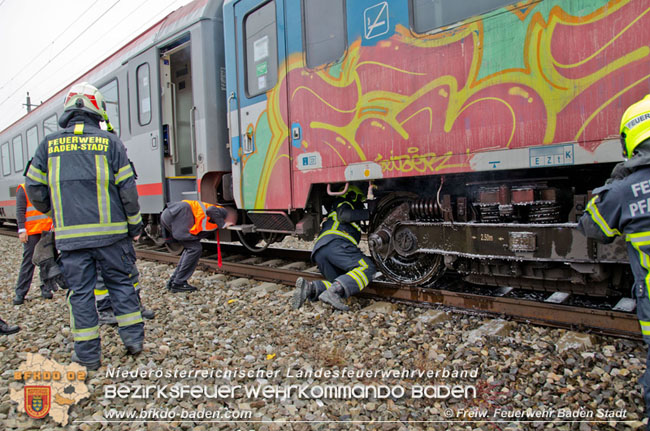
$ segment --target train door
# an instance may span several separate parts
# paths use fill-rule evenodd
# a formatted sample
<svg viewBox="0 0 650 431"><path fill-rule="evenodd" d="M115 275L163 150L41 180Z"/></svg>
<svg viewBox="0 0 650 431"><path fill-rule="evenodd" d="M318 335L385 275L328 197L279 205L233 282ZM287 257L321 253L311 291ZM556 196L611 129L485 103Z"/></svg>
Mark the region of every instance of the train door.
<svg viewBox="0 0 650 431"><path fill-rule="evenodd" d="M170 201L176 201L186 199L198 199L196 176L196 137L195 108L193 94L191 55L191 45L188 36L161 50L160 63L160 72L162 87L162 93L161 97L165 180L168 188Z"/></svg>
<svg viewBox="0 0 650 431"><path fill-rule="evenodd" d="M261 210L268 209L291 209L292 195L287 118L287 86L282 82L285 68L286 54L284 11L284 0L239 0L234 5L237 77L236 84L237 91L230 94L229 107L237 105L237 114L230 117L231 150L234 196L240 208Z"/></svg>
<svg viewBox="0 0 650 431"><path fill-rule="evenodd" d="M151 49L129 60L128 68L129 108L131 123L131 138L128 144L128 157L134 164L138 176L137 180L141 213L158 213L162 211L165 202L163 193L160 131L161 129L159 103L158 55L156 49Z"/></svg>

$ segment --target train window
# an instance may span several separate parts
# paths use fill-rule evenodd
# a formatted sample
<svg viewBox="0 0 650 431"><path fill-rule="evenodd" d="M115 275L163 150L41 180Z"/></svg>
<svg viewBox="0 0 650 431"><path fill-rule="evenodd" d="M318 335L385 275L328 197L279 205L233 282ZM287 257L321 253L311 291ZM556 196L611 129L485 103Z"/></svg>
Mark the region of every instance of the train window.
<svg viewBox="0 0 650 431"><path fill-rule="evenodd" d="M309 68L315 68L339 60L346 50L346 27L345 0L328 1L316 0L303 0L304 20L304 28L306 56L306 63Z"/></svg>
<svg viewBox="0 0 650 431"><path fill-rule="evenodd" d="M144 63L138 67L136 71L137 81L138 116L139 124L142 126L149 124L152 118L151 107L150 75L149 63Z"/></svg>
<svg viewBox="0 0 650 431"><path fill-rule="evenodd" d="M34 155L39 144L37 127L35 126L27 130L26 135L28 154L28 159L31 159Z"/></svg>
<svg viewBox="0 0 650 431"><path fill-rule="evenodd" d="M14 137L12 141L14 160L14 168L16 172L22 171L23 167L24 167L23 162L24 157L23 154L23 145L22 135L17 135L19 136Z"/></svg>
<svg viewBox="0 0 650 431"><path fill-rule="evenodd" d="M244 22L245 32L244 36L246 43L246 71L247 77L246 82L248 96L252 97L263 93L272 88L277 81L277 31L275 2L271 1L248 15Z"/></svg>
<svg viewBox="0 0 650 431"><path fill-rule="evenodd" d="M58 131L58 119L56 114L55 114L45 119L43 123L44 135L47 135L54 132Z"/></svg>
<svg viewBox="0 0 650 431"><path fill-rule="evenodd" d="M11 174L10 157L10 155L9 142L6 142L2 144L1 151L2 165L3 175L7 175Z"/></svg>
<svg viewBox="0 0 650 431"><path fill-rule="evenodd" d="M446 0L412 0L412 20L413 30L418 33L422 33L461 21L473 16L479 15L504 6L511 5L518 2L520 0L492 0L470 1Z"/></svg>
<svg viewBox="0 0 650 431"><path fill-rule="evenodd" d="M120 122L119 113L118 84L117 79L115 79L99 89L105 100L106 106L106 111L109 119L117 135L120 136Z"/></svg>

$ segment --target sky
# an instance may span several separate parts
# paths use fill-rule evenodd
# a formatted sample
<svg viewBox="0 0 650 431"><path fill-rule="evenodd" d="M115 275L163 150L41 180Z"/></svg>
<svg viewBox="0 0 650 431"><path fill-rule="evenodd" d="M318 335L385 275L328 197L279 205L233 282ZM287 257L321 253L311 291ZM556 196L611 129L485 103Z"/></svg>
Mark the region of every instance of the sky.
<svg viewBox="0 0 650 431"><path fill-rule="evenodd" d="M77 78L168 14L191 1L187 0L0 0L0 45L2 49L2 64L0 68L0 132L26 114L26 93L30 92L31 104L38 104L73 83Z"/></svg>

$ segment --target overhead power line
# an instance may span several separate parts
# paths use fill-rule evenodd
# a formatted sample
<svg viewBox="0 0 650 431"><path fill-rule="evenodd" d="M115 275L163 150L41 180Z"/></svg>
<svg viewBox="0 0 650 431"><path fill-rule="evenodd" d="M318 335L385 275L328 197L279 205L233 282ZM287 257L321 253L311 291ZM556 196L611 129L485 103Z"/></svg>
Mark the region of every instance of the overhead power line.
<svg viewBox="0 0 650 431"><path fill-rule="evenodd" d="M23 67L13 76L5 83L0 86L0 90L4 89L7 85L11 83L17 77L25 71L36 60L40 58L42 54L62 36L72 28L75 28L72 26L67 26L65 30L58 35L47 45L37 54ZM93 6L99 2L99 0L97 0L93 3L71 22L76 22L90 10ZM0 8L1 6L6 0L2 0L2 3L0 3Z"/></svg>
<svg viewBox="0 0 650 431"><path fill-rule="evenodd" d="M104 17L107 12L121 2L121 0L117 0L116 2L112 4L109 8L83 30L71 41L51 58L48 61L43 67L52 62L53 58L55 58L67 49L71 45L76 41L93 26L101 19ZM42 71L38 70L28 78L7 97L3 101L4 104L7 101L19 91L23 89L26 85L32 79Z"/></svg>

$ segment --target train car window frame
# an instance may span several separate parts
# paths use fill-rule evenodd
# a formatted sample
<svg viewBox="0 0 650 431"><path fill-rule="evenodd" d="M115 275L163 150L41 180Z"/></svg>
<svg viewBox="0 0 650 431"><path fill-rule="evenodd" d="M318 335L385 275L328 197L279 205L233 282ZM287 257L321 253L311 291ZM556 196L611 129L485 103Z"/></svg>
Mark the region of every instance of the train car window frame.
<svg viewBox="0 0 650 431"><path fill-rule="evenodd" d="M252 98L271 90L278 81L278 46L277 15L276 4L274 0L264 4L247 14L242 21L243 28L245 85L247 97ZM256 90L252 91L253 83ZM259 26L260 21L265 24ZM272 16L272 20L267 19ZM251 27L249 32L249 22ZM252 29L257 29L256 33Z"/></svg>
<svg viewBox="0 0 650 431"><path fill-rule="evenodd" d="M99 88L100 93L103 94L106 105L106 112L118 138L120 135L120 122L119 99L119 83L117 77Z"/></svg>
<svg viewBox="0 0 650 431"><path fill-rule="evenodd" d="M2 166L3 176L7 176L11 174L11 169L10 148L8 140L7 142L3 143L0 149L0 155L2 159Z"/></svg>
<svg viewBox="0 0 650 431"><path fill-rule="evenodd" d="M151 89L150 68L149 63L146 62L139 65L136 70L136 94L137 100L138 120L139 126L145 126L151 123L152 119L151 96Z"/></svg>
<svg viewBox="0 0 650 431"><path fill-rule="evenodd" d="M23 170L24 164L24 154L22 134L19 134L12 139L12 145L14 168L14 172L19 172ZM18 154L20 156L20 160L17 159ZM18 148L16 147L18 142Z"/></svg>
<svg viewBox="0 0 650 431"><path fill-rule="evenodd" d="M38 138L38 128L36 125L26 130L26 139L28 155L27 160L30 160L34 155L39 146L40 142ZM30 139L30 136L35 136L35 139ZM36 144L32 147L33 142ZM33 152L32 150L33 147Z"/></svg>
<svg viewBox="0 0 650 431"><path fill-rule="evenodd" d="M58 117L56 113L51 116L47 118L43 121L43 132L44 136L57 132L59 129L58 121ZM51 126L50 128L50 124L54 124L54 128L53 130Z"/></svg>
<svg viewBox="0 0 650 431"><path fill-rule="evenodd" d="M347 26L346 0L341 0L325 2L321 0L302 0L303 35L306 68L315 69L337 63L341 61L348 47ZM333 2L340 6L340 14L332 6ZM326 10L318 10L319 7ZM317 38L320 40L312 40Z"/></svg>
<svg viewBox="0 0 650 431"><path fill-rule="evenodd" d="M410 23L412 31L419 34L424 34L439 29L451 26L465 21L470 18L479 16L507 6L513 6L521 0L482 0L479 2L460 2L456 0L410 0ZM432 13L435 8L439 9L438 15ZM450 17L444 15L445 10ZM454 7L460 9L455 11Z"/></svg>

